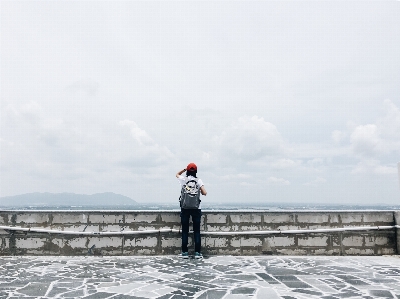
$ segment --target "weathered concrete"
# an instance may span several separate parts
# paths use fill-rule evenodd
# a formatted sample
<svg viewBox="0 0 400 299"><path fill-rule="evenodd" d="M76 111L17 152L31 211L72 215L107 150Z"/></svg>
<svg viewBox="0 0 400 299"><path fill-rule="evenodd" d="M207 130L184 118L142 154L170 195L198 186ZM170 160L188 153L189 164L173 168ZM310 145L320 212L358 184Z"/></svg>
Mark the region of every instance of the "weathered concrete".
<svg viewBox="0 0 400 299"><path fill-rule="evenodd" d="M264 254L285 255L391 255L396 254L400 244L399 239L399 229L389 229L369 231L358 231L285 233L262 234L261 231L304 230L310 230L377 226L381 227L399 224L400 211L293 211L275 212L263 211L203 211L201 227L202 235L203 255L260 255ZM24 232L0 230L0 255L7 255L162 255L179 253L181 242L179 233L174 232L150 234L151 233L120 235L124 231L139 231L169 229L180 230L179 211L0 211L0 226L6 226L77 232L67 235L60 233ZM105 232L114 232L114 235L81 235L82 232L100 233ZM251 235L239 235L234 232L250 231L256 233ZM211 235L206 232L227 232L227 235Z"/></svg>
<svg viewBox="0 0 400 299"><path fill-rule="evenodd" d="M400 254L400 229L399 226L396 230L396 235L397 245L396 243L397 250L397 254ZM395 225L400 226L400 211L394 211L394 215ZM400 166L400 163L399 164Z"/></svg>

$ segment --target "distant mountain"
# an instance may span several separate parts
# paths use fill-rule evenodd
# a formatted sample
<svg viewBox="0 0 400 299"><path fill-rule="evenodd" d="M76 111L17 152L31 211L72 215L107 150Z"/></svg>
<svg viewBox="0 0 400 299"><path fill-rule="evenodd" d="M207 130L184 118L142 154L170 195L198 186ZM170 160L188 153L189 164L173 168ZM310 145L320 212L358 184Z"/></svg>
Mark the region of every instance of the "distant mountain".
<svg viewBox="0 0 400 299"><path fill-rule="evenodd" d="M0 197L0 206L6 207L25 206L25 207L32 206L100 206L137 205L137 202L128 197L110 192L100 193L91 195L68 193L31 193L12 196Z"/></svg>

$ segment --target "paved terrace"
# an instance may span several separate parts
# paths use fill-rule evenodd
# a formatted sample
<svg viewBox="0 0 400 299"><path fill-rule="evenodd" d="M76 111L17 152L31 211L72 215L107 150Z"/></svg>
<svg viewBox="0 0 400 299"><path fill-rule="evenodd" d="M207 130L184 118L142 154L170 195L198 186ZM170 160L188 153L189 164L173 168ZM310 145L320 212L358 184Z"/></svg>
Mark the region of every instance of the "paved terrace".
<svg viewBox="0 0 400 299"><path fill-rule="evenodd" d="M160 299L193 298L222 298L226 299L241 298L259 298L266 299L283 298L287 299L298 298L308 299L313 298L400 298L400 256L304 256L300 257L256 256L237 257L231 256L214 256L199 260L183 260L176 256L141 257L15 257L0 257L0 298L156 298Z"/></svg>

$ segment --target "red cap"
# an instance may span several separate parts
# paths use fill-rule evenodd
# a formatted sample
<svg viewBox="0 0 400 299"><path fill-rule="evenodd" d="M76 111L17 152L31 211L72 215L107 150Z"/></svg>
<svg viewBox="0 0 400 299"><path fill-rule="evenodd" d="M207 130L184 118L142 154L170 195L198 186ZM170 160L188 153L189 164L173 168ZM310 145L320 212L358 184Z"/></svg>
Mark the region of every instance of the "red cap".
<svg viewBox="0 0 400 299"><path fill-rule="evenodd" d="M186 171L197 171L197 167L196 164L192 163L188 164L188 165L186 169L188 170Z"/></svg>

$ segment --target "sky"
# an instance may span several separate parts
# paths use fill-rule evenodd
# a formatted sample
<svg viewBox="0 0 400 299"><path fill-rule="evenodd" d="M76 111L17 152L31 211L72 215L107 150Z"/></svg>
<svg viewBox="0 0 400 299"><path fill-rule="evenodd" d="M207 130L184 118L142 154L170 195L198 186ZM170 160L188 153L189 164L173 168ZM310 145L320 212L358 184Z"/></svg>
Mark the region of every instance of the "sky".
<svg viewBox="0 0 400 299"><path fill-rule="evenodd" d="M113 192L127 196L141 203L178 203L180 187L175 174L191 162L195 162L208 194L202 200L208 204L238 203L400 204L400 192L397 165L400 158L400 1L294 1L1 1L1 197L34 192L69 192L87 194Z"/></svg>

